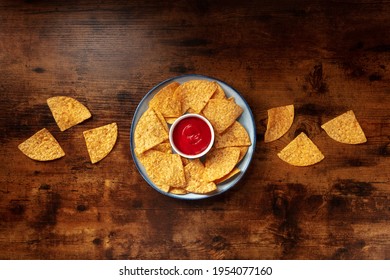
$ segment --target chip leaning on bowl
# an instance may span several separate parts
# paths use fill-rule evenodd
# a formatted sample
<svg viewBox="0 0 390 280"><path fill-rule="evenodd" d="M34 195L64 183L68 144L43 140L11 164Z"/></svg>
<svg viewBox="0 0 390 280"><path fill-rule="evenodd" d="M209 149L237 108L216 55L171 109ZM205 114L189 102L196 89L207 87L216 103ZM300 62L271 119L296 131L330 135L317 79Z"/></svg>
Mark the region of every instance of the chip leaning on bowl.
<svg viewBox="0 0 390 280"><path fill-rule="evenodd" d="M185 194L189 193L202 194L208 194L218 190L218 185L241 172L236 165L242 160L252 143L247 131L237 120L244 110L235 102L234 98L227 98L221 86L215 81L193 79L182 83L172 82L160 89L149 102L149 107L140 117L134 131L134 153L144 167L148 177L161 191L176 194ZM168 124L172 124L177 119L187 113L194 113L206 118L211 124L214 129L215 139L214 144L210 151L202 158L190 159L173 152L169 139Z"/></svg>

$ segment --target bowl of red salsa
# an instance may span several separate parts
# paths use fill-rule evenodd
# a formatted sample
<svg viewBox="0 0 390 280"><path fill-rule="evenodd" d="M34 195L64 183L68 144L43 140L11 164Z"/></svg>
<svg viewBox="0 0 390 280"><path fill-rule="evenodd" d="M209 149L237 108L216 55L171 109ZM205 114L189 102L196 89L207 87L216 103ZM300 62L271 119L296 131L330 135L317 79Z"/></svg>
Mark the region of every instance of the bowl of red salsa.
<svg viewBox="0 0 390 280"><path fill-rule="evenodd" d="M180 117L171 125L169 133L169 139L172 147L175 152L182 156L186 158L192 159L199 158L205 155L212 147L214 143L214 131L212 126L210 122L204 117L198 114L185 114Z"/></svg>

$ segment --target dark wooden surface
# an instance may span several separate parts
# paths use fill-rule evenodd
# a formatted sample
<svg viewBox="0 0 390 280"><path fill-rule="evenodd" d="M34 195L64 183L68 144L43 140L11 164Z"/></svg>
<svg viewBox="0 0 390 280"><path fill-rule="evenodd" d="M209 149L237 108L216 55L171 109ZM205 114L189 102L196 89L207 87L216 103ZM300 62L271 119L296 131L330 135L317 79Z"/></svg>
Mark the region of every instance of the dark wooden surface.
<svg viewBox="0 0 390 280"><path fill-rule="evenodd" d="M15 1L0 1L0 134L1 150L0 173L0 259L390 259L390 82L390 3L385 1L163 1ZM236 88L249 103L255 116L258 138L253 161L244 178L236 187L217 197L199 201L180 201L161 195L146 184L138 173L130 155L129 132L134 111L142 98L154 85L168 78L188 73L208 75L222 80ZM91 119L64 132L59 131L46 104L46 99L55 95L73 96L87 105L93 115ZM281 161L275 154L301 131L305 131L327 157L319 164L305 168L292 167ZM43 127L48 128L59 141L67 154L62 159L46 163L31 161L17 149L18 144ZM369 141L362 145L343 145L332 140L320 129L320 124L349 109L354 111ZM90 164L81 131L115 121L119 124L119 140L109 156L96 165ZM263 143L267 108L294 103L297 116L290 131L277 142Z"/></svg>

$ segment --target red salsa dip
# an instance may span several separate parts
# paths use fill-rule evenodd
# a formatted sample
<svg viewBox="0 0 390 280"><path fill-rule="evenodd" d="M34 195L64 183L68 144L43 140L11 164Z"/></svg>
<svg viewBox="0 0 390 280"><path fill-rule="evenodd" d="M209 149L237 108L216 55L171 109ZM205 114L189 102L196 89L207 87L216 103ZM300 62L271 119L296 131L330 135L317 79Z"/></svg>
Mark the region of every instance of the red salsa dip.
<svg viewBox="0 0 390 280"><path fill-rule="evenodd" d="M190 156L194 156L199 154L208 148L212 138L210 127L208 125L203 119L196 117L187 117L189 118L184 118L177 123L173 131L172 135L173 141L177 149L182 153Z"/></svg>

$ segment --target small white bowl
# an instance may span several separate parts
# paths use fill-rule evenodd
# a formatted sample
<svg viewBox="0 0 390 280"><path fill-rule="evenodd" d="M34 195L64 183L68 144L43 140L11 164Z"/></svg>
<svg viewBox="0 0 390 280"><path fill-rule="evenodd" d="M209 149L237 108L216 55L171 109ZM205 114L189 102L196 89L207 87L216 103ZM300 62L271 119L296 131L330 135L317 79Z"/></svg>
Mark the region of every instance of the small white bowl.
<svg viewBox="0 0 390 280"><path fill-rule="evenodd" d="M171 125L169 133L169 140L172 147L174 151L175 152L181 156L190 159L194 159L199 158L205 155L209 152L212 147L214 143L215 133L214 135L214 130L210 122L204 117L198 114L194 114L190 113L192 114L187 114L183 115L175 120L173 124ZM198 154L194 155L189 155L182 152L177 148L173 140L173 132L179 122L183 120L184 119L189 118L192 117L198 118L204 121L208 126L210 130L211 135L211 139L209 144L205 150Z"/></svg>

